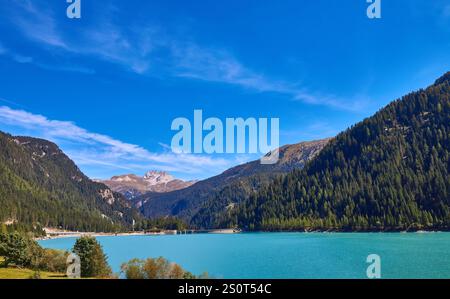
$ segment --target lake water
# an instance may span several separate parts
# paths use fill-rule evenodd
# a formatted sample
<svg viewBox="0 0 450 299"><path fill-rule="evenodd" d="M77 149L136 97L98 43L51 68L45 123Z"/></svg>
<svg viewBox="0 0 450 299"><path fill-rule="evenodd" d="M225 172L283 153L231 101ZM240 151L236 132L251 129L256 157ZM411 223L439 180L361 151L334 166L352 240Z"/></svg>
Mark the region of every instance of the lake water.
<svg viewBox="0 0 450 299"><path fill-rule="evenodd" d="M104 248L114 272L119 272L121 264L133 258L157 257L162 256L196 274L207 272L215 278L366 278L367 256L374 253L381 257L382 278L450 278L450 233L413 233L409 234L395 233L308 233L246 233L232 235L209 234L162 236L135 236L101 237L97 238ZM40 241L42 247L71 250L76 239L71 238Z"/></svg>

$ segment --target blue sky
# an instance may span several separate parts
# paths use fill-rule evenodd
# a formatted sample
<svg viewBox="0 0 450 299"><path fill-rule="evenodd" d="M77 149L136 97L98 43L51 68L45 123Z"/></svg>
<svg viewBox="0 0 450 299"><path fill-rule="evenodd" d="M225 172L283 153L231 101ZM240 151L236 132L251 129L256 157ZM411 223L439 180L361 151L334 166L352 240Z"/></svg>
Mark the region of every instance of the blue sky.
<svg viewBox="0 0 450 299"><path fill-rule="evenodd" d="M370 115L391 101L409 92L426 86L450 69L450 2L443 0L382 0L382 20L369 20L366 15L366 0L265 1L247 0L208 1L142 1L82 0L82 18L78 20L66 18L66 0L38 1L0 0L0 130L15 134L23 134L54 140L90 177L104 178L123 173L143 174L148 169L166 170L184 179L199 179L217 174L231 166L253 159L255 155L180 155L172 153L168 147L174 134L170 129L172 120L178 117L192 118L194 109L202 109L205 117L280 117L281 145L332 136Z"/></svg>

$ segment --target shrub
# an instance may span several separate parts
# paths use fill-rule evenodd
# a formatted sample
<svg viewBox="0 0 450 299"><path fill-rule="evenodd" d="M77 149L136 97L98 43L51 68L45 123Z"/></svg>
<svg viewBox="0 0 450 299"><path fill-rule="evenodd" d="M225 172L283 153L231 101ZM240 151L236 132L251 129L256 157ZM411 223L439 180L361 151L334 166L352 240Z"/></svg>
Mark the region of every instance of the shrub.
<svg viewBox="0 0 450 299"><path fill-rule="evenodd" d="M142 268L145 261L137 259L134 259L128 262L129 263L122 264L121 269L122 273L124 273L125 277L128 279L135 279L133 280L140 279L146 279L145 274Z"/></svg>
<svg viewBox="0 0 450 299"><path fill-rule="evenodd" d="M67 269L67 258L69 254L67 251L64 251L52 249L45 249L39 264L39 269L45 271L63 273L65 273Z"/></svg>
<svg viewBox="0 0 450 299"><path fill-rule="evenodd" d="M122 272L127 279L196 279L195 275L189 272L184 270L179 264L171 263L167 260L161 257L156 259L149 258L145 260L134 259L128 262L123 264L121 267Z"/></svg>

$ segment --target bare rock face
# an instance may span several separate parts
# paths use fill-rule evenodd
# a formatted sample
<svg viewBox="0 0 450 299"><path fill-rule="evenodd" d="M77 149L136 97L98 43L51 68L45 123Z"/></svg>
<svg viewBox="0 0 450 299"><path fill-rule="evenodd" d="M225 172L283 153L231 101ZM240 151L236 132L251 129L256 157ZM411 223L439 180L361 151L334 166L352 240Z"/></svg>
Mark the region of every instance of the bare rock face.
<svg viewBox="0 0 450 299"><path fill-rule="evenodd" d="M108 180L100 181L98 182L104 183L114 191L122 194L130 200L148 192L163 193L184 189L194 184L197 181L185 181L175 178L166 172L152 170L147 172L143 177L138 176L134 174L130 174L115 176Z"/></svg>
<svg viewBox="0 0 450 299"><path fill-rule="evenodd" d="M102 198L110 205L114 204L115 200L115 198L113 192L109 189L101 189L103 190L99 190L99 193Z"/></svg>

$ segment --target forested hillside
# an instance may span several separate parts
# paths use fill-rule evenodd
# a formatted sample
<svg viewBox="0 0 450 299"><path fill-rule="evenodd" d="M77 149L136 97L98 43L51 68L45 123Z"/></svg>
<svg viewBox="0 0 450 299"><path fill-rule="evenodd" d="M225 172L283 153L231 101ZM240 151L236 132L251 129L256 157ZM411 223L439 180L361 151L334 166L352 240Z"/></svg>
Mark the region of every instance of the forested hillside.
<svg viewBox="0 0 450 299"><path fill-rule="evenodd" d="M0 132L0 223L13 224L30 228L48 226L72 230L89 231L111 231L131 227L132 219L139 219L139 215L134 211L120 194L114 193L103 184L96 183L87 178L69 158L54 144L49 141L27 137L16 137Z"/></svg>
<svg viewBox="0 0 450 299"><path fill-rule="evenodd" d="M352 127L335 138L303 170L297 170L277 180L234 207L225 210L218 216L224 226L237 226L251 230L358 230L362 231L435 229L446 230L450 229L450 75L449 72L427 89L412 93L392 103L371 117ZM228 196L233 197L231 189Z"/></svg>
<svg viewBox="0 0 450 299"><path fill-rule="evenodd" d="M260 160L252 161L232 168L219 175L199 182L185 189L162 194L149 193L136 199L142 206L142 211L144 215L151 218L155 218L167 216L175 216L189 222L193 216L197 215L200 209L204 211L208 210L208 214L199 216L202 220L195 221L199 224L209 218L213 211L203 207L209 207L214 208L214 212L222 210L231 203L235 203L241 201L244 197L239 197L222 200L218 200L226 191L231 188L235 195L239 193L244 196L259 188L264 184L269 182L278 175L287 173L297 168L301 168L311 159L316 156L329 141L329 139L307 142L290 145L285 145L279 149L279 159L277 163L272 165L261 164Z"/></svg>

